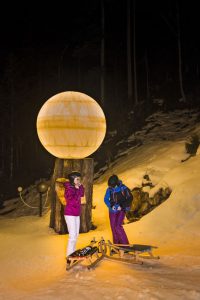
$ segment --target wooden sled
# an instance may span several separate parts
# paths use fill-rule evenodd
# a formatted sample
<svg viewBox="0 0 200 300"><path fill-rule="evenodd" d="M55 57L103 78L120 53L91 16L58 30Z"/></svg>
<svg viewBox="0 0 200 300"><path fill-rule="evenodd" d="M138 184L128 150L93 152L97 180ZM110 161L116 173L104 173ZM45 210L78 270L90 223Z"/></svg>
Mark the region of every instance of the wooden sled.
<svg viewBox="0 0 200 300"><path fill-rule="evenodd" d="M99 251L99 247L93 245L97 243L94 238L87 247L85 247L77 250L67 257L67 260L71 263L67 263L66 270L68 271L77 265L84 261L88 262L87 263L86 265L87 269L90 269L95 267L104 257L104 253ZM78 254L83 250L87 248L88 246L93 248L90 251L90 253L83 256L79 256Z"/></svg>
<svg viewBox="0 0 200 300"><path fill-rule="evenodd" d="M83 248L76 251L69 256L67 258L69 262L66 268L67 271L71 269L85 260L87 262L86 267L90 269L96 266L101 260L105 258L126 263L133 264L143 264L143 259L158 259L161 257L153 255L153 249L158 248L158 247L150 245L130 244L113 244L108 239L107 243L102 237L99 242L95 241L95 238L91 241L89 245ZM84 256L80 256L80 252L88 247L91 247L90 252ZM95 246L93 245L98 244Z"/></svg>
<svg viewBox="0 0 200 300"><path fill-rule="evenodd" d="M143 263L142 259L157 259L161 258L158 256L154 256L153 251L154 248L158 248L155 246L148 245L130 244L114 244L109 241L109 240L105 243L104 247L106 248L105 253L106 251L105 257L109 259L116 260L128 263L140 264L144 264Z"/></svg>

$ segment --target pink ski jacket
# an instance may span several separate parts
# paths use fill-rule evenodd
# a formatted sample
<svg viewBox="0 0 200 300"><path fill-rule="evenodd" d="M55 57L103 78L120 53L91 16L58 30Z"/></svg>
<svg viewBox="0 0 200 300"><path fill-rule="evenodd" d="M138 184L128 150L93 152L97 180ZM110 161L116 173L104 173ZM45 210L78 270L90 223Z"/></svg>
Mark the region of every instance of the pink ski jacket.
<svg viewBox="0 0 200 300"><path fill-rule="evenodd" d="M64 215L75 216L80 216L81 212L81 197L85 196L84 195L84 189L83 185L80 185L79 189L75 188L75 186L71 185L68 181L64 183L65 189L65 198L67 202L67 203L64 209Z"/></svg>

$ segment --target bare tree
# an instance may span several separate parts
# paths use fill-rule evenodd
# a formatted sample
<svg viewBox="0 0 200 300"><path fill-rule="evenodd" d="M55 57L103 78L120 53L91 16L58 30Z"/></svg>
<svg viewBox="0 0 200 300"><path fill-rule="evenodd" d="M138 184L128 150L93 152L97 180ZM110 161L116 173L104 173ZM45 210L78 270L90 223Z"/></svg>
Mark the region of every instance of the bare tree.
<svg viewBox="0 0 200 300"><path fill-rule="evenodd" d="M101 0L101 35L101 74L100 78L101 82L101 103L102 107L104 106L105 98L105 5L104 0Z"/></svg>
<svg viewBox="0 0 200 300"><path fill-rule="evenodd" d="M145 62L146 78L146 97L148 101L150 98L150 93L149 78L149 66L148 61L147 50L145 53Z"/></svg>
<svg viewBox="0 0 200 300"><path fill-rule="evenodd" d="M131 9L130 0L127 0L127 74L128 92L128 101L131 105L133 97L133 91L132 74L132 65L131 52L132 54L131 47Z"/></svg>
<svg viewBox="0 0 200 300"><path fill-rule="evenodd" d="M12 53L11 53L9 57L8 79L10 91L10 149L9 174L10 180L14 179L13 178L14 166L14 71L14 57Z"/></svg>
<svg viewBox="0 0 200 300"><path fill-rule="evenodd" d="M137 84L137 74L136 57L136 12L135 14L136 8L136 0L134 0L133 5L134 5L133 9L134 13L133 20L134 24L133 22L133 50L134 66L134 101L136 105L138 102Z"/></svg>
<svg viewBox="0 0 200 300"><path fill-rule="evenodd" d="M186 101L186 99L183 86L182 60L182 54L181 37L181 32L180 21L180 17L178 1L176 1L176 24L177 22L176 30L170 22L167 17L161 14L161 16L164 20L167 25L176 38L177 39L178 53L178 63L179 79L180 91L183 101Z"/></svg>
<svg viewBox="0 0 200 300"><path fill-rule="evenodd" d="M182 68L182 58L181 51L182 53L181 48L181 37L180 22L180 18L179 7L178 2L176 2L177 14L177 35L178 51L179 68L179 75L180 89L181 95L184 102L186 101L185 93L184 92L183 85Z"/></svg>

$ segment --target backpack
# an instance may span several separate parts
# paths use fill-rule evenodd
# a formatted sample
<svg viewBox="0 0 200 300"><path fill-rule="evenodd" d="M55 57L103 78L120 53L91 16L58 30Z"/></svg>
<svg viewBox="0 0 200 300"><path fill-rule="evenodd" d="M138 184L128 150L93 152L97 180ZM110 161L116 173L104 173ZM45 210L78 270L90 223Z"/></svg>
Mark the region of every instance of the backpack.
<svg viewBox="0 0 200 300"><path fill-rule="evenodd" d="M126 189L122 191L122 193L124 197L124 198L120 205L122 208L127 208L131 206L133 200L133 196L130 189L127 187Z"/></svg>
<svg viewBox="0 0 200 300"><path fill-rule="evenodd" d="M65 196L64 197L65 192L65 188L64 183L68 180L65 178L57 178L55 184L55 189L57 197L61 203L61 204L65 206L67 203Z"/></svg>
<svg viewBox="0 0 200 300"><path fill-rule="evenodd" d="M118 191L120 192L111 192L110 190L110 203L111 207L116 204L118 204L123 208L121 209L125 209L129 207L130 207L133 200L133 196L129 188L127 187L123 190Z"/></svg>

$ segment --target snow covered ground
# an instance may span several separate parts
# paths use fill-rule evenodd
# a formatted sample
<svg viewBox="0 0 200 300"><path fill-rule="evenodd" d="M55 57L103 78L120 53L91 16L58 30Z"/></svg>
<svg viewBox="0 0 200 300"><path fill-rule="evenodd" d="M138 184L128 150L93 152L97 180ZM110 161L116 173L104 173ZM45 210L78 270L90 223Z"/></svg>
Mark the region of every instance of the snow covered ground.
<svg viewBox="0 0 200 300"><path fill-rule="evenodd" d="M84 234L80 234L77 247L85 246L94 236L99 240L102 236L106 239L111 239L111 233L108 218L108 212L103 200L108 177L115 172L130 188L141 185L143 175L147 172L156 186L151 190L152 195L161 186L170 186L172 190L170 198L141 219L140 221L123 225L131 243L153 244L159 247L154 253L160 255L161 259L157 261L146 260L143 265L132 265L104 260L93 270L87 270L81 266L66 273L65 268L65 249L68 236L55 234L48 226L49 222L49 213L42 217L33 216L14 218L0 217L0 299L116 299L200 299L200 177L200 153L198 149L197 155L184 162L180 162L187 157L184 144L187 137L196 131L200 136L200 125L197 121L197 113L189 111L178 111L168 115L158 114L151 117L146 128L130 137L130 139L139 138L143 141L143 145L138 148L127 149L126 156L118 156L113 165L94 183L94 202L96 208L93 212L93 223L97 225L97 229Z"/></svg>

